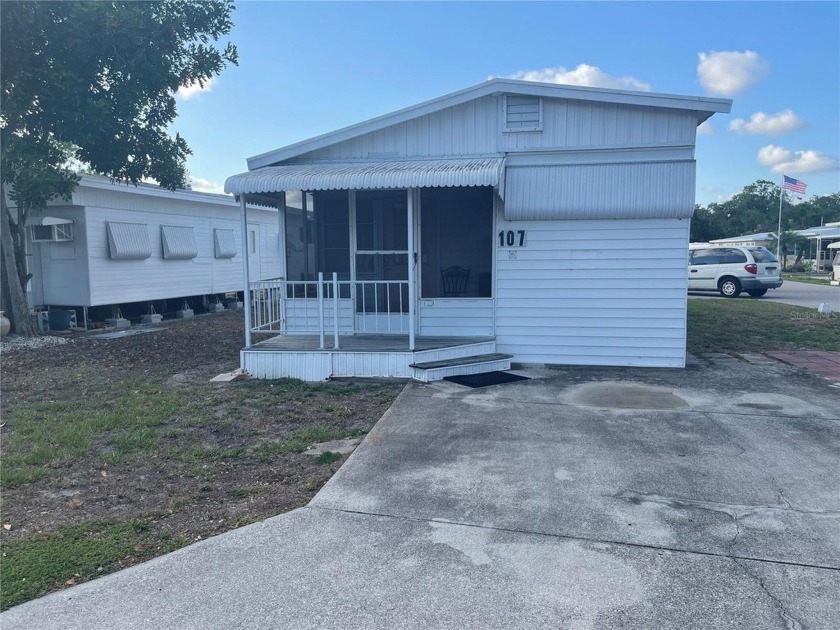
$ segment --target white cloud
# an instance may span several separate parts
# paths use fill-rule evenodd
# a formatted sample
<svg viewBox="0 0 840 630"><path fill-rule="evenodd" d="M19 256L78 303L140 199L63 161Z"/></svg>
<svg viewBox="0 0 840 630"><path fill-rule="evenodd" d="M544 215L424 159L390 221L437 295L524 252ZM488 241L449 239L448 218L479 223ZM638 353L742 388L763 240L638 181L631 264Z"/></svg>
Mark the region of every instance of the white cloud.
<svg viewBox="0 0 840 630"><path fill-rule="evenodd" d="M189 181L189 186L193 191L220 194L225 194L223 185L218 184L209 180L202 178L190 176Z"/></svg>
<svg viewBox="0 0 840 630"><path fill-rule="evenodd" d="M204 82L203 88L198 82L194 82L186 87L183 86L178 89L176 96L181 100L189 100L203 93L211 92L216 83L215 78L210 78Z"/></svg>
<svg viewBox="0 0 840 630"><path fill-rule="evenodd" d="M770 144L759 149L756 160L762 165L771 167L771 172L780 174L784 173L788 174L822 172L834 170L840 168L840 162L835 157L813 150L794 151Z"/></svg>
<svg viewBox="0 0 840 630"><path fill-rule="evenodd" d="M697 135L714 135L716 130L712 123L708 120L706 120L697 127Z"/></svg>
<svg viewBox="0 0 840 630"><path fill-rule="evenodd" d="M790 160L792 153L791 151L782 147L773 145L771 144L759 149L757 156L757 161L764 166L770 166Z"/></svg>
<svg viewBox="0 0 840 630"><path fill-rule="evenodd" d="M595 87L644 91L650 91L651 86L633 77L615 77L605 73L596 66L585 64L580 64L573 70L567 70L564 66L551 67L538 70L525 70L517 72L507 78L523 80L553 83L589 87Z"/></svg>
<svg viewBox="0 0 840 630"><path fill-rule="evenodd" d="M751 115L749 122L741 118L732 120L729 125L729 130L742 135L747 134L751 134L780 135L804 126L804 122L798 117L792 109L788 109L773 115L767 114L763 112L757 112Z"/></svg>
<svg viewBox="0 0 840 630"><path fill-rule="evenodd" d="M764 60L754 51L727 51L719 52L713 51L709 53L699 52L699 61L697 69L700 85L709 93L727 96L734 95L764 78L769 72L769 63Z"/></svg>

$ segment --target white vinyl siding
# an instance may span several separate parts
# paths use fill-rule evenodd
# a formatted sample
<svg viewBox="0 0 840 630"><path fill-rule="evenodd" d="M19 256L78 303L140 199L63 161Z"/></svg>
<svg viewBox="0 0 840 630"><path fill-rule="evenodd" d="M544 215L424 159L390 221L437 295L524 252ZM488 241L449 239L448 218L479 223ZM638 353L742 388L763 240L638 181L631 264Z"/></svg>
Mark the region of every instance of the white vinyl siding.
<svg viewBox="0 0 840 630"><path fill-rule="evenodd" d="M297 159L301 161L357 159L373 160L421 157L480 156L531 150L555 151L561 149L633 146L694 145L698 117L693 111L587 101L577 101L542 97L541 132L505 133L505 114L503 98L489 96L411 120L301 155Z"/></svg>
<svg viewBox="0 0 840 630"><path fill-rule="evenodd" d="M46 304L61 305L83 305L89 302L89 285L86 228L84 209L77 207L50 207L50 212L73 221L71 225L74 229L74 240L70 242L35 243L32 247L33 274L32 285L32 307ZM105 238L104 227L100 224L97 228L101 238Z"/></svg>
<svg viewBox="0 0 840 630"><path fill-rule="evenodd" d="M488 298L471 299L467 298L436 298L434 299L421 299L419 307L419 334L426 336L491 336L493 332L493 300Z"/></svg>
<svg viewBox="0 0 840 630"><path fill-rule="evenodd" d="M499 215L497 229L526 229L528 243L511 260L507 250L497 249L496 276L496 329L497 351L512 354L516 362L557 364L683 367L685 362L688 219L668 219L545 221L525 221L507 222Z"/></svg>
<svg viewBox="0 0 840 630"><path fill-rule="evenodd" d="M335 160L357 158L373 160L387 158L416 157L478 156L496 153L499 128L498 98L488 96L426 115L300 156L301 159Z"/></svg>
<svg viewBox="0 0 840 630"><path fill-rule="evenodd" d="M505 182L505 217L509 220L596 219L633 218L688 218L693 214L695 193L695 165L693 160L628 164L588 164L541 166L507 166Z"/></svg>
<svg viewBox="0 0 840 630"><path fill-rule="evenodd" d="M544 98L542 133L500 133L499 151L512 151L532 149L554 150L559 149L634 146L669 145L694 145L697 124L696 114L690 111L607 103Z"/></svg>
<svg viewBox="0 0 840 630"><path fill-rule="evenodd" d="M89 267L77 282L73 292L64 292L61 300L51 299L46 291L44 303L86 306L175 298L183 296L215 294L243 290L241 257L216 259L214 234L217 229L233 236L233 251L242 253L238 205L224 200L208 203L202 199L180 199L155 195L147 195L116 188L103 190L85 188L80 192L90 204L83 209L87 230L83 244L77 231L77 245L86 247L85 262ZM163 259L163 239L151 239L151 257L143 260L130 260L117 263L109 258L109 245L105 222L140 222L145 223L148 234L160 233L162 226L170 226L176 222L193 231L197 254L188 264ZM259 237L255 243L259 250L252 260L251 279L280 276L281 262L280 258L278 214L276 210L248 208L249 229L259 226ZM82 280L90 286L83 291L79 284Z"/></svg>
<svg viewBox="0 0 840 630"><path fill-rule="evenodd" d="M163 225L161 228L161 234L163 254L163 258L169 260L189 260L195 258L198 254L198 250L193 227L189 226L175 226Z"/></svg>
<svg viewBox="0 0 840 630"><path fill-rule="evenodd" d="M110 259L115 260L146 260L152 255L152 248L147 225L142 223L127 223L106 221Z"/></svg>
<svg viewBox="0 0 840 630"><path fill-rule="evenodd" d="M215 258L220 259L225 259L234 258L237 254L235 232L233 229L222 229L216 228L214 231L214 250Z"/></svg>

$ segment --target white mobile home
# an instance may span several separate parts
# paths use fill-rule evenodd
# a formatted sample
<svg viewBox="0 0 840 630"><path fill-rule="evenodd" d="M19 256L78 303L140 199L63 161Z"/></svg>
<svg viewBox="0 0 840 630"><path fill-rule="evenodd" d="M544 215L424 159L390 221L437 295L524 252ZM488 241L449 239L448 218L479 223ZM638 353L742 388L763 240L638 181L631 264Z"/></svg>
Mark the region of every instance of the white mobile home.
<svg viewBox="0 0 840 630"><path fill-rule="evenodd" d="M150 185L132 185L113 183L107 178L84 175L69 201L56 200L40 215L31 217L30 270L33 275L30 286L30 306L94 307L211 296L242 291L244 284L239 206L230 196L182 190L174 192ZM248 258L253 278L276 277L280 258L278 215L276 209L250 208L248 223Z"/></svg>
<svg viewBox="0 0 840 630"><path fill-rule="evenodd" d="M497 79L247 160L250 171L228 178L225 190L239 196L242 214L247 214L246 202L274 206L280 211L284 250L275 282L254 283L242 366L255 376L321 379L333 376L408 376L424 379L503 368L510 362L589 365L684 366L686 336L686 262L695 191L694 149L697 126L715 113L731 111L730 100L578 87ZM252 334L268 332L275 336L253 344Z"/></svg>

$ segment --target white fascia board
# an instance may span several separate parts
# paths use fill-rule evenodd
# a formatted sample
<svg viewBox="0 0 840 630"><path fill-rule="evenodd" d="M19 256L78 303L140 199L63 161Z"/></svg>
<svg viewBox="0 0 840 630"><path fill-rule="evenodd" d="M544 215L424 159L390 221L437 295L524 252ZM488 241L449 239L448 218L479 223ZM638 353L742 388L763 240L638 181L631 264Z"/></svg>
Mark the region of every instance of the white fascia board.
<svg viewBox="0 0 840 630"><path fill-rule="evenodd" d="M514 151L506 153L506 166L541 166L575 164L595 164L681 161L694 160L694 147L690 145L652 145L650 146L625 146L588 148L567 148Z"/></svg>
<svg viewBox="0 0 840 630"><path fill-rule="evenodd" d="M495 84L505 93L533 95L555 98L656 107L660 107L714 113L727 113L731 111L732 100L728 99L649 92L541 83L509 79L497 79Z"/></svg>
<svg viewBox="0 0 840 630"><path fill-rule="evenodd" d="M126 193L161 198L209 204L231 206L238 210L239 204L232 195L226 194L208 193L181 189L173 191L150 184L141 183L137 185L118 181L111 181L108 177L99 176L83 175L77 187L74 191L74 204L83 205L84 199L76 200L76 194L83 188L95 189L115 193ZM266 209L261 206L254 209Z"/></svg>
<svg viewBox="0 0 840 630"><path fill-rule="evenodd" d="M551 98L578 100L689 110L698 112L698 125L715 113L727 113L731 111L732 99L726 99L657 93L551 84L508 79L492 79L486 82L331 132L284 147L248 158L247 163L249 170L269 166L288 159L391 126L486 96L508 94L540 96Z"/></svg>

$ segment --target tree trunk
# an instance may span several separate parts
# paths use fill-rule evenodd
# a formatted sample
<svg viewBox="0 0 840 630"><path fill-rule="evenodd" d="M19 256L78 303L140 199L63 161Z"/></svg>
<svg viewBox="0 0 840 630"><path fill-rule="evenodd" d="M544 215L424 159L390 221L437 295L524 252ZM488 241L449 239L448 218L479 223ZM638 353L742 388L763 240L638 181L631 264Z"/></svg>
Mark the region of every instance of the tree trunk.
<svg viewBox="0 0 840 630"><path fill-rule="evenodd" d="M0 181L0 250L2 250L2 260L0 266L0 280L2 287L3 310L11 322L11 332L22 336L33 337L37 335L37 329L30 314L26 294L26 285L31 277L26 268L25 254L23 250L25 235L25 222L20 214L17 221L13 220L5 198L5 185Z"/></svg>

